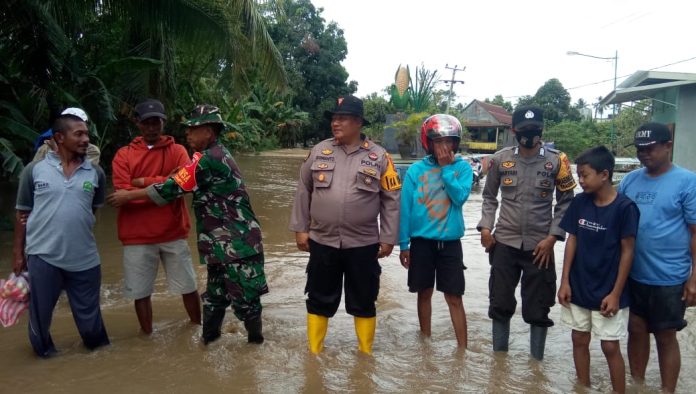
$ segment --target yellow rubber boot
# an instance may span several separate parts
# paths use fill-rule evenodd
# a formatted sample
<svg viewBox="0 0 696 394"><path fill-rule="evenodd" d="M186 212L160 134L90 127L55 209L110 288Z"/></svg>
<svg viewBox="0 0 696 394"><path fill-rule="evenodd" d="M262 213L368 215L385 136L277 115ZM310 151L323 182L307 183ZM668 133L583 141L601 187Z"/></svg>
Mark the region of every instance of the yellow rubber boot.
<svg viewBox="0 0 696 394"><path fill-rule="evenodd" d="M309 346L309 350L316 355L322 351L324 339L326 335L328 327L328 317L308 313L307 318L307 333Z"/></svg>
<svg viewBox="0 0 696 394"><path fill-rule="evenodd" d="M367 318L359 317L354 317L354 321L356 334L358 338L359 350L367 354L372 354L372 345L374 340L376 327L376 317Z"/></svg>

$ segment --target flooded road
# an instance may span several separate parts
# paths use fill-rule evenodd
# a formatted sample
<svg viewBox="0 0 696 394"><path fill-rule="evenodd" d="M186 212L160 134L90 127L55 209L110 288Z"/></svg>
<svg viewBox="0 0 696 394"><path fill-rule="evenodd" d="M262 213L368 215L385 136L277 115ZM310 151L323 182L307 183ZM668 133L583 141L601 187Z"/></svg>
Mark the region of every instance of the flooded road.
<svg viewBox="0 0 696 394"><path fill-rule="evenodd" d="M246 344L246 331L228 310L222 339L205 348L200 341L200 327L188 324L180 297L168 294L161 269L153 297L154 333L149 337L141 335L131 301L122 298L122 249L116 235L115 210L107 207L99 211L95 230L102 259L102 304L105 323L113 345L91 353L82 347L65 298L60 299L54 317L51 334L61 354L49 360L40 360L33 355L27 337L27 318L26 313L17 326L0 330L0 392L99 392L118 393L164 392L172 393L221 391L249 393L396 392L508 392L563 393L581 391L576 387L569 330L559 324L560 309L555 305L551 316L558 324L549 330L545 360L540 364L529 357L528 327L522 320L519 310L513 318L509 354L493 354L490 337L490 321L487 316L488 296L488 259L481 246L475 226L480 216L482 187L475 187L465 207L466 233L463 242L466 270L466 291L464 298L469 330L469 349L458 352L447 308L442 295L433 297L432 339L419 337L415 295L407 291L406 272L398 262L398 248L381 263L383 269L378 304L377 330L372 357L358 354L352 319L341 306L335 318L331 319L323 353L317 357L310 355L306 347L304 294L305 267L308 255L295 249L294 235L287 230L298 170L302 159L261 156L246 156L237 158L248 184L253 205L263 228L270 293L263 297L265 343L260 346ZM678 390L692 393L696 387L696 311L692 308L687 313L688 327L679 334L683 364ZM591 344L593 392L611 392L608 370L598 341ZM647 376L648 386L636 386L628 379L628 390L634 392L659 392L659 376L656 353L653 345ZM8 276L11 251L11 232L0 232L0 277ZM204 290L205 268L197 264L199 290ZM560 278L563 243L556 243L556 253ZM196 251L192 233L190 246Z"/></svg>

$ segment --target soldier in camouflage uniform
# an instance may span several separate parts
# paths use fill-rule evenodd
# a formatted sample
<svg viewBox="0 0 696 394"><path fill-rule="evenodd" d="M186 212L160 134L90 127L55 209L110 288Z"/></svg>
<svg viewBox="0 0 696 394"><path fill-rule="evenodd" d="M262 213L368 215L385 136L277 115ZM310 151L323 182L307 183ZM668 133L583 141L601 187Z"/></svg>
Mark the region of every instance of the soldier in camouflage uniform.
<svg viewBox="0 0 696 394"><path fill-rule="evenodd" d="M191 162L163 183L150 186L146 189L130 191L120 190L110 196L109 201L113 206L132 199L149 198L160 206L170 202L189 192L193 193L193 206L197 222L198 246L201 263L207 265L208 275L206 292L202 295L204 303L202 340L207 344L219 338L226 308L231 304L237 317L244 322L250 343L263 343L260 296L268 292L264 269L264 258L260 225L252 209L249 197L239 169L230 152L216 140L225 127L218 108L210 105L198 105L183 124L187 127L187 143L196 151Z"/></svg>

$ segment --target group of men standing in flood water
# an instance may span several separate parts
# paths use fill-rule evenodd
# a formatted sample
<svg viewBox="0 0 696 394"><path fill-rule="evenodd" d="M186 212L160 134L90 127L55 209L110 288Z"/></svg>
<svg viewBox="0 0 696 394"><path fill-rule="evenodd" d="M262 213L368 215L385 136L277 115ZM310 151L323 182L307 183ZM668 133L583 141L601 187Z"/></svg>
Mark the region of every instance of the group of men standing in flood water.
<svg viewBox="0 0 696 394"><path fill-rule="evenodd" d="M226 308L231 305L248 332L249 343L263 343L260 295L267 293L261 232L239 169L228 150L217 140L226 127L216 106L198 105L184 121L188 144L197 152L191 161L171 138L162 135L165 109L154 99L136 106L136 121L142 134L114 158L114 193L106 198L103 170L83 160L88 145L87 118L70 113L59 116L53 128L57 150L22 173L17 204L14 271L29 270L32 289L29 330L32 344L39 357L56 353L49 332L52 312L62 288L66 290L77 326L87 348L109 344L99 308L99 259L93 234L94 211L106 201L119 208L119 237L124 244L125 294L134 300L142 332L152 332L152 287L160 259L165 267L170 290L181 295L192 324L201 324L201 309L186 239L189 227L187 212L181 208L181 195L192 192L201 262L207 265L208 275L202 315L202 341L206 344L219 338ZM431 301L434 288L444 293L459 346L468 346L466 317L463 305L465 267L460 239L465 235L462 209L472 186L472 168L456 153L463 136L460 122L449 115L433 115L424 122L420 137L428 156L411 166L402 182L387 151L361 134L365 121L361 99L346 95L326 114L334 136L315 145L302 165L290 223L299 250L308 252L306 294L308 343L311 353L321 353L330 318L336 313L344 290L346 312L353 316L359 351L371 354L377 324L376 307L381 269L377 259L389 256L399 242L401 264L408 269L408 289L416 294L420 332L430 337ZM519 144L493 154L483 194L483 216L477 226L490 261L489 299L494 351L507 351L511 317L516 309L515 289L522 280L522 317L530 326L530 354L536 359L543 360L547 329L554 324L548 315L556 297L555 242L566 238L561 221L572 201L576 184L566 155L542 146L543 113L536 107L521 107L513 113L513 129ZM696 304L696 280L693 275L696 250L696 175L670 163L671 135L655 124L636 132L638 155L645 167L623 181L619 189L636 203L641 216L639 230L624 236L636 238L634 267L641 268L626 287L640 297L641 305L631 304L631 315L602 311L602 317L629 328L629 360L633 377L643 379L649 353L649 332L656 335L663 389L673 392L679 372L679 349L675 334L685 326L684 308ZM671 239L663 240L655 225L668 221ZM136 210L152 217L137 224L140 213L127 225L121 223ZM585 329L571 325L575 333ZM85 256L72 256L77 249Z"/></svg>
<svg viewBox="0 0 696 394"><path fill-rule="evenodd" d="M556 296L555 242L570 238L564 258L564 278L558 298L563 305L563 323L572 329L574 359L579 383L589 385L589 336L598 336L608 362L613 390L625 391L624 363L617 343L629 333L628 352L631 375L639 382L644 379L649 353L649 333L656 337L663 391L674 392L681 364L676 332L685 327L685 308L696 304L696 174L671 164L672 135L664 124L648 123L637 128L634 143L644 168L634 171L622 181L617 194L612 184L614 157L604 146L591 149L578 156L578 174L584 193L574 197L576 183L566 154L544 146L541 139L544 122L541 108L525 105L514 110L512 126L518 145L500 150L491 157L483 198L482 217L477 227L490 262L489 295L493 350L508 351L510 320L516 309L515 289L521 280L522 316L530 326L530 356L543 360L548 327L555 323L548 317ZM371 353L376 324L375 302L379 288L379 265L376 261L392 250L399 227L400 261L407 270L409 291L418 293L417 306L421 334L430 337L431 299L434 287L445 295L458 344L467 347L466 318L461 300L464 290L464 265L460 240L464 233L462 209L472 185L472 168L455 154L461 139L461 124L449 115L434 115L423 122L420 139L428 155L421 161L411 165L403 182L389 178L394 166L389 155L359 132L366 123L360 100L351 96L339 99L333 111L327 111L334 137L314 146L302 166L290 225L300 250L311 252L307 272L307 332L310 350L316 354L322 350L329 319L335 314L345 282L346 311L354 317L360 351ZM400 224L395 225L396 200L400 200Z"/></svg>

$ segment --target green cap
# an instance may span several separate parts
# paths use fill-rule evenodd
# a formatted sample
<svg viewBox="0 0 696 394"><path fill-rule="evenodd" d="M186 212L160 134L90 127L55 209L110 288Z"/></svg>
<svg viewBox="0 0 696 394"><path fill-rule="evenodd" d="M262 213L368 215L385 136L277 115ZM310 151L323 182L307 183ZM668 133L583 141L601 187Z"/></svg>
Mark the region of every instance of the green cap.
<svg viewBox="0 0 696 394"><path fill-rule="evenodd" d="M190 112L181 124L187 127L193 127L208 124L220 124L227 127L227 123L221 117L219 108L215 106L207 104L203 104L197 106Z"/></svg>

